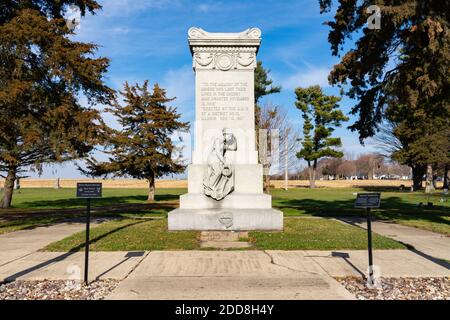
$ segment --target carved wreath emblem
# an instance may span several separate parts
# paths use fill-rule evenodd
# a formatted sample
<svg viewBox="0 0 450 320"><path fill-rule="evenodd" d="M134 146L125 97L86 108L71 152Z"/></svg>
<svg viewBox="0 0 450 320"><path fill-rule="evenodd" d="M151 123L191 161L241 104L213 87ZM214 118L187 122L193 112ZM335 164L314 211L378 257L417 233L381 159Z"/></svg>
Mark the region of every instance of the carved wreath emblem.
<svg viewBox="0 0 450 320"><path fill-rule="evenodd" d="M225 213L220 214L219 218L219 222L223 225L228 229L232 227L233 225L233 217L232 213L227 212L223 212Z"/></svg>
<svg viewBox="0 0 450 320"><path fill-rule="evenodd" d="M195 54L195 58L198 64L204 67L208 66L213 61L213 57L214 58L212 53L204 52L198 52L196 53Z"/></svg>
<svg viewBox="0 0 450 320"><path fill-rule="evenodd" d="M247 68L251 67L255 62L256 57L255 53L251 52L216 52L215 53L213 49L209 49L213 51L200 51L194 53L194 59L197 65L203 68L209 68L218 69L222 71L227 71L232 69Z"/></svg>

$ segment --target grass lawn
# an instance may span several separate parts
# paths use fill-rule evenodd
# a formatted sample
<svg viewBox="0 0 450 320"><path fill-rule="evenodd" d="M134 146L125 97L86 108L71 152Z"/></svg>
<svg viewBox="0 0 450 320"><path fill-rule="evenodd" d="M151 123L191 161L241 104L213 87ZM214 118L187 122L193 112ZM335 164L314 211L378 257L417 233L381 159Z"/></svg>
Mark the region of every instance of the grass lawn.
<svg viewBox="0 0 450 320"><path fill-rule="evenodd" d="M332 220L312 218L286 218L285 223L285 231L269 233L263 232L250 232L250 240L254 245L254 249L306 250L367 249L367 236L364 230ZM167 219L150 220L125 219L107 222L91 230L91 250L98 251L122 251L145 250L187 250L200 249L198 242L199 232L167 232ZM81 232L47 246L44 250L62 252L84 250L85 232ZM404 249L403 245L393 240L374 234L373 243L375 249Z"/></svg>
<svg viewBox="0 0 450 320"><path fill-rule="evenodd" d="M257 249L270 250L320 250L367 249L367 232L359 228L328 219L304 218L286 218L284 222L284 232L252 232L249 234L250 240ZM373 249L405 249L405 246L398 242L380 235L373 233Z"/></svg>
<svg viewBox="0 0 450 320"><path fill-rule="evenodd" d="M197 232L167 232L167 218L154 220L124 219L117 221L112 221L104 223L97 227L91 229L91 243L90 250L97 251L127 251L150 250L189 250L198 249ZM44 250L51 251L63 252L70 251L84 250L85 232L79 232L67 238L49 245Z"/></svg>
<svg viewBox="0 0 450 320"><path fill-rule="evenodd" d="M400 192L387 189L378 190L347 188L319 188L312 190L305 188L293 188L287 191L280 189L272 189L273 205L283 211L286 217L293 216L317 216L324 217L357 216L363 215L363 210L353 208L355 192L382 191L382 208L372 211L378 219L385 219L399 223L445 234L450 236L450 199L447 195L446 202L439 202L442 197L439 193L429 196L421 192ZM0 210L0 234L50 223L73 217L80 217L84 215L85 200L75 198L75 189L21 189L19 193L15 192L13 199L13 208L9 210ZM93 216L115 216L122 217L156 215L164 215L178 205L179 195L185 193L187 189L158 189L156 193L156 202L150 205L146 204L147 194L147 189L103 189L103 199L92 200L92 206L97 209ZM425 204L430 201L435 205L429 208L424 206L418 207L419 202ZM59 211L53 209L65 209Z"/></svg>
<svg viewBox="0 0 450 320"><path fill-rule="evenodd" d="M381 208L372 211L373 215L380 219L384 219L410 226L445 234L450 236L450 197L444 198L445 202L439 202L443 197L439 192L432 195L426 195L422 192L401 192L389 190L378 190L347 188L320 188L313 190L305 188L297 188L286 191L281 189L272 190L273 200L273 205L283 211L286 216L301 216L308 215L326 217L353 216L360 216L364 213L362 209L355 209L353 206L356 192L367 192L374 191L381 192ZM434 207L418 206L419 202L425 205L429 202L432 202Z"/></svg>
<svg viewBox="0 0 450 320"><path fill-rule="evenodd" d="M41 188L33 189L21 189L19 193L14 191L12 204L13 208L22 209L65 209L86 207L86 199L76 199L76 189L49 189ZM122 189L103 189L103 198L92 200L92 207L125 204L137 204L146 202L148 193L147 189ZM156 201L161 202L178 201L179 195L185 193L186 189L158 189L156 192ZM1 197L3 192L0 192Z"/></svg>
<svg viewBox="0 0 450 320"><path fill-rule="evenodd" d="M7 210L0 210L0 234L47 225L64 220L74 218L80 218L85 216L84 208L86 207L86 199L77 199L75 195L75 189L21 189L20 193L15 192L13 196L12 208ZM186 191L183 189L161 189L156 191L156 202L153 204L147 204L147 191L144 189L103 189L103 199L92 199L91 203L93 210L92 217L99 217L103 216L114 217L157 216L165 216L167 212L177 207L179 195Z"/></svg>
<svg viewBox="0 0 450 320"><path fill-rule="evenodd" d="M16 231L35 228L39 226L44 226L59 222L65 217L61 215L55 216L45 216L24 218L12 219L2 219L0 212L0 235L11 232Z"/></svg>

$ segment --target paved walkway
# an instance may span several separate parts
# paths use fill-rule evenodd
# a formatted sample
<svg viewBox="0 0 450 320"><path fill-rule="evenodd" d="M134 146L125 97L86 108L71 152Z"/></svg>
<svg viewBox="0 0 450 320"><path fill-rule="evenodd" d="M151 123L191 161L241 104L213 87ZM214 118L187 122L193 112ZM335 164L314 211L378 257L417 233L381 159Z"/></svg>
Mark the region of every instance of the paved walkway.
<svg viewBox="0 0 450 320"><path fill-rule="evenodd" d="M62 239L74 233L81 231L85 228L85 224L81 223L62 223L46 227L40 227L30 230L23 230L0 235L0 267L19 259L27 256L51 243Z"/></svg>
<svg viewBox="0 0 450 320"><path fill-rule="evenodd" d="M84 277L84 252L70 253L40 252L36 252L31 254L0 267L0 282L4 281L8 282L16 280L82 280ZM106 279L111 279L122 280L127 277L148 253L144 252L91 252L89 260L89 280Z"/></svg>
<svg viewBox="0 0 450 320"><path fill-rule="evenodd" d="M113 292L107 299L173 299L177 300L190 299L338 299L354 299L333 277L360 276L366 273L367 265L367 251L362 250L354 251L335 251L215 251L151 252L136 268ZM450 276L450 270L434 263L408 250L381 250L374 253L375 264L379 267L381 276L390 277L408 276L413 277L439 277Z"/></svg>
<svg viewBox="0 0 450 320"><path fill-rule="evenodd" d="M85 230L85 223L79 222L67 222L63 223L60 223L49 226L38 227L30 230L22 230L0 235L0 267L4 266L14 261L27 256L35 252L56 241L58 241L75 233ZM106 219L93 219L91 227L95 227Z"/></svg>
<svg viewBox="0 0 450 320"><path fill-rule="evenodd" d="M450 237L441 234L402 225L390 222L376 221L372 221L372 230L379 234L412 246L417 254L422 255L431 259L442 259L450 261ZM358 218L342 218L341 220L347 223L358 226L365 229L367 228L366 220Z"/></svg>
<svg viewBox="0 0 450 320"><path fill-rule="evenodd" d="M292 299L354 299L333 277L358 276L366 274L367 266L367 250L310 251L166 251L144 252L92 252L90 256L90 279L112 279L123 280L108 298L113 299ZM50 243L61 239L84 229L84 223L63 223L55 225L0 235L0 281L25 280L65 280L82 278L84 265L84 253L55 253L37 251ZM439 277L450 276L449 264L434 257L447 258L449 238L417 229L381 222L374 222L374 231L415 246L416 250L374 250L374 262L383 277ZM364 228L363 222L349 221Z"/></svg>
<svg viewBox="0 0 450 320"><path fill-rule="evenodd" d="M91 252L89 279L112 279L123 280L108 298L113 299L352 299L353 297L333 277L358 276L366 274L367 266L367 252L363 250L351 251L166 251L144 252ZM84 253L69 253L35 252L0 267L0 281L25 280L64 280L83 279ZM408 250L375 250L374 255L374 263L379 267L380 275L386 277L439 277L450 276L450 270Z"/></svg>
<svg viewBox="0 0 450 320"><path fill-rule="evenodd" d="M129 277L120 283L117 289L107 299L164 299L178 300L189 299L213 299L217 300L230 299L352 299L355 298L315 263L310 259L304 259L303 252L299 252L298 264L293 268L272 262L279 254L260 251L233 252L229 251L194 251L172 252L151 252Z"/></svg>

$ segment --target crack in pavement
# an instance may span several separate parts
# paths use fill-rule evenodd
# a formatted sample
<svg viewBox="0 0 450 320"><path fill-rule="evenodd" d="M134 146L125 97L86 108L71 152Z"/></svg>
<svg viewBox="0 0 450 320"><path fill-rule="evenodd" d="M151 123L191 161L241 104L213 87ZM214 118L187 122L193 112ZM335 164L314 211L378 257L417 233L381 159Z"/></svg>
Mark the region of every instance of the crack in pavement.
<svg viewBox="0 0 450 320"><path fill-rule="evenodd" d="M261 251L266 254L269 258L270 259L270 263L276 266L284 268L294 272L305 273L306 273L317 275L322 276L324 275L317 272L302 270L300 270L283 265L279 263L275 262L275 258L269 253L265 250ZM315 260L314 262L316 263ZM324 271L326 272L325 269ZM328 272L327 274L329 275Z"/></svg>
<svg viewBox="0 0 450 320"><path fill-rule="evenodd" d="M149 252L146 252L143 256L136 264L125 276L122 280L119 281L122 281L128 278L144 260L151 252L152 251L147 251Z"/></svg>

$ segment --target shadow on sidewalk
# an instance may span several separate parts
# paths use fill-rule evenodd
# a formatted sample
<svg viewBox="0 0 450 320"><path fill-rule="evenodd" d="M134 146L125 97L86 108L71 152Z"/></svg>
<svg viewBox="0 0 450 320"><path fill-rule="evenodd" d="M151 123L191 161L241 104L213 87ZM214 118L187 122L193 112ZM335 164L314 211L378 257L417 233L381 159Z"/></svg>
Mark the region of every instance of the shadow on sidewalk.
<svg viewBox="0 0 450 320"><path fill-rule="evenodd" d="M74 254L78 252L85 247L85 242L84 242L72 248L68 252L44 262L38 264L16 273L12 275L5 278L5 282L11 282L17 280L17 279L35 271L48 266L55 263L60 262L64 260ZM90 244L94 243L114 233L131 226L145 222L144 219L143 221L139 221L119 227L97 237L90 240ZM144 255L142 252L129 252L125 257L125 259L101 274L98 278L104 275L133 257Z"/></svg>
<svg viewBox="0 0 450 320"><path fill-rule="evenodd" d="M413 245L399 241L401 240L391 238L389 235L384 235L384 236L392 239L402 244L410 251L440 266L450 270L450 263L442 259L436 258L430 255L416 249ZM347 224L366 230L368 230L359 224L365 223L367 221L365 217L364 218L360 217L337 217L336 219ZM395 222L387 221L383 221L383 223L390 223L395 224Z"/></svg>
<svg viewBox="0 0 450 320"><path fill-rule="evenodd" d="M145 255L145 251L140 251L136 252L128 252L125 256L123 260L118 263L102 273L95 278L96 281L116 268L132 258L137 257L142 257Z"/></svg>
<svg viewBox="0 0 450 320"><path fill-rule="evenodd" d="M366 276L363 271L362 271L349 260L350 256L348 253L344 252L337 252L333 251L331 254L332 257L337 257L341 258L348 264L365 279L366 277Z"/></svg>

